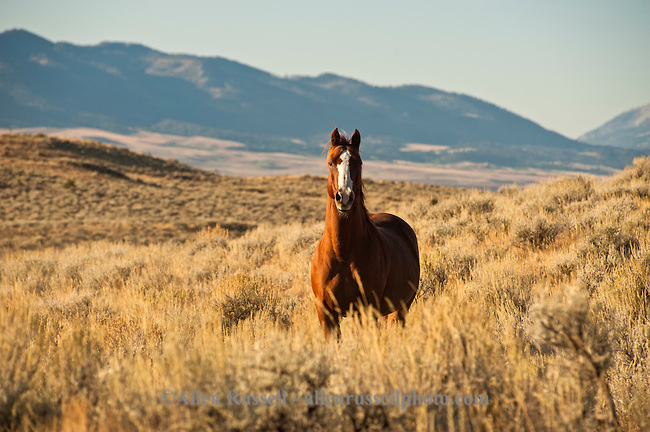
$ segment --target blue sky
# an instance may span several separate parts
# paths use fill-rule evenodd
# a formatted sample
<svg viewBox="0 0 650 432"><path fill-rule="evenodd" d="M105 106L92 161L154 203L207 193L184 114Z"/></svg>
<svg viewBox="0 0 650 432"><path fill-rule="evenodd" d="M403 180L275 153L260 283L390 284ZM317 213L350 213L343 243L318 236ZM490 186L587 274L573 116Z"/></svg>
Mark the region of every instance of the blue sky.
<svg viewBox="0 0 650 432"><path fill-rule="evenodd" d="M599 126L619 113L650 102L650 1L610 0L573 1L473 0L441 1L297 1L117 0L98 2L87 0L0 0L0 31L21 27L51 40L87 44L109 41L137 42L162 51L226 57L281 75L314 75L331 72L380 85L422 84L444 90L469 94L496 104L572 138Z"/></svg>

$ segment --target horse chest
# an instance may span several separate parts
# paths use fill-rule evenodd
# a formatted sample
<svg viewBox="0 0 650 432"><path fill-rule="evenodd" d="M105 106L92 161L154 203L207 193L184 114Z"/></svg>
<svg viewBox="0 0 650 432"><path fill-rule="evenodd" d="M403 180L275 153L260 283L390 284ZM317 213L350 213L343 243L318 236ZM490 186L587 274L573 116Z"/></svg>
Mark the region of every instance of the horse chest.
<svg viewBox="0 0 650 432"><path fill-rule="evenodd" d="M360 300L364 303L373 303L373 299L381 297L383 290L385 284L381 282L380 271L369 266L357 265L347 262L341 263L335 262L323 276L323 284L325 288L326 297L331 296L337 299L339 306L343 309L347 309L350 304L355 304Z"/></svg>

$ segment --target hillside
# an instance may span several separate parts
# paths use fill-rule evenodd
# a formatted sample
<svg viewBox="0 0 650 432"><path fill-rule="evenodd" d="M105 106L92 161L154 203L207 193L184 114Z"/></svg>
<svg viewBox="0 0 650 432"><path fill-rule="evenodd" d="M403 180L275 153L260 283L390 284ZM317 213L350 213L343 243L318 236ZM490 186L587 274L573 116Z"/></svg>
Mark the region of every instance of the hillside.
<svg viewBox="0 0 650 432"><path fill-rule="evenodd" d="M236 236L260 224L279 224L289 222L314 222L324 219L326 185L324 177L291 176L242 178L220 175L192 168L172 160L164 160L98 142L60 139L37 135L5 134L0 137L0 249L57 246L83 241L108 240L139 244L171 240L179 243L203 228L219 225ZM369 209L393 208L401 196L439 198L454 193L454 189L421 184L367 180L366 184Z"/></svg>
<svg viewBox="0 0 650 432"><path fill-rule="evenodd" d="M410 431L414 430L565 431L649 431L650 425L650 158L639 158L623 172L606 179L560 178L524 187L505 187L496 192L438 190L412 185L368 184L369 199L390 190L381 201L411 224L420 240L421 288L403 327L382 328L370 316L342 321L342 340L326 344L316 316L309 280L309 264L324 225L320 218L310 223L311 204L295 200L313 189L314 212L321 216L323 201L322 178L229 179L95 143L65 141L41 137L3 136L2 145L3 242L7 230L26 229L12 247L31 247L38 228L44 226L41 241L63 247L23 250L3 249L0 271L0 429L69 431L250 430ZM238 236L217 227L221 212L259 225ZM251 395L265 395L267 403L254 403ZM232 403L233 392L250 398ZM301 209L285 206L288 195ZM82 234L76 226L97 227ZM110 227L121 223L128 235Z"/></svg>
<svg viewBox="0 0 650 432"><path fill-rule="evenodd" d="M41 127L89 127L128 134L142 130L186 136L205 136L244 143L244 150L259 152L278 152L317 156L322 152L323 131L331 130L333 125L362 131L369 159L391 162L395 160L432 164L478 163L498 167L580 171L606 175L612 168L621 169L641 153L633 150L589 145L568 139L493 104L469 96L421 86L379 87L329 73L314 77L281 77L223 58L165 54L137 44L105 43L95 46L78 46L66 43L54 43L23 30L14 30L0 34L0 127L10 128Z"/></svg>
<svg viewBox="0 0 650 432"><path fill-rule="evenodd" d="M592 144L612 146L642 150L646 152L650 151L650 104L648 104L628 111L617 116L600 127L581 136L578 140Z"/></svg>

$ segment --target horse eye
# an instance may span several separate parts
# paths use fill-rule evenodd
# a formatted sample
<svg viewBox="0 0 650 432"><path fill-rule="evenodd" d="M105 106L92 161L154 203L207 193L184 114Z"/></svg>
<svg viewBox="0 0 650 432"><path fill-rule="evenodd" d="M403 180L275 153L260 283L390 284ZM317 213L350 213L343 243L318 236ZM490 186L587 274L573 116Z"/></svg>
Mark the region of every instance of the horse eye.
<svg viewBox="0 0 650 432"><path fill-rule="evenodd" d="M329 163L328 161L328 165L331 167L335 166L334 165L334 163L330 161Z"/></svg>

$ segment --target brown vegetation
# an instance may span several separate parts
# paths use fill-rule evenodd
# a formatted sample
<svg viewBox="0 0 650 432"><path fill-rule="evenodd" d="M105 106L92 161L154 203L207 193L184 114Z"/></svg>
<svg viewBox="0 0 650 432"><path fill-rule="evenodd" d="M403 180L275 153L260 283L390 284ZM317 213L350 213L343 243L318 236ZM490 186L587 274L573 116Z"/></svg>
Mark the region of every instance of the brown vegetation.
<svg viewBox="0 0 650 432"><path fill-rule="evenodd" d="M126 169L125 164L105 165L129 178L76 169L64 170L47 160L11 156L3 137L3 168L17 174L3 175L2 195L21 190L9 205L3 202L3 232L9 236L0 269L0 429L105 430L182 430L212 428L220 430L494 430L505 431L612 430L641 431L650 429L650 158L637 159L626 171L610 179L564 178L524 187L505 187L497 192L415 193L417 186L387 183L367 192L370 203L392 208L415 228L421 246L422 290L413 305L405 327L382 330L364 320L343 320L341 342L324 344L309 290L309 263L323 226L324 187L318 191L319 178L233 179L200 172L155 167ZM328 394L387 394L393 391L422 394L487 396L486 402L466 405L306 405L302 396L320 390ZM263 208L274 201L269 194L241 192L263 182L313 188L314 214L303 219ZM227 405L229 389L244 394L270 394L282 390L299 401L276 406ZM133 240L114 229L95 241L76 230L67 238L62 219L85 224L88 218L103 229L121 221L132 229ZM237 236L216 225L211 205L227 211L235 200L251 211L231 210L232 223L241 215L251 228ZM221 404L166 404L171 393L191 398L190 391L221 395ZM67 246L30 250L37 221L55 229L55 240L42 243ZM55 209L70 189L82 190L83 216ZM130 190L136 190L147 207L130 216L124 207ZM172 225L170 242L147 225L155 223ZM40 193L53 217L49 220L30 199ZM306 215L309 199L298 195L294 201ZM176 227L196 217L198 231ZM239 190L240 196L214 187L222 182ZM24 189L26 178L43 189ZM106 191L101 199L90 198L99 187ZM192 206L174 204L193 195ZM383 201L372 200L383 191Z"/></svg>

